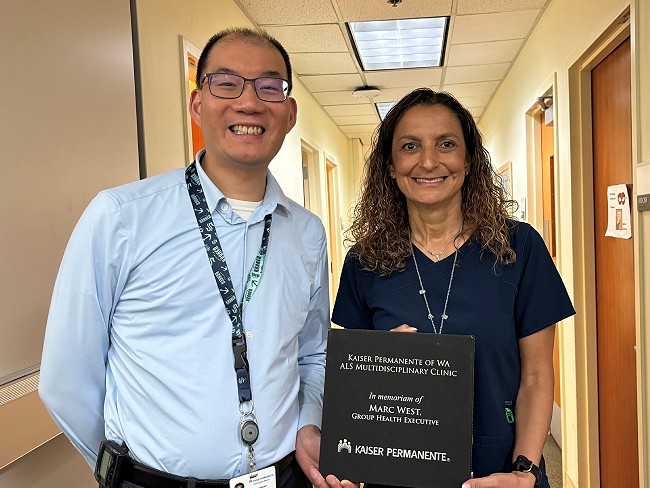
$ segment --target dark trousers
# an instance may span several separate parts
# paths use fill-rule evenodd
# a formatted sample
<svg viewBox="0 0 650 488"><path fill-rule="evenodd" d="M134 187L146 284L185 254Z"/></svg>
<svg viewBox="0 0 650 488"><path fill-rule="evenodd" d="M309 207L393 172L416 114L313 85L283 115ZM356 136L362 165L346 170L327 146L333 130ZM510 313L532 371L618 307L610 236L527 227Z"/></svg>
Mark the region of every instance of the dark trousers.
<svg viewBox="0 0 650 488"><path fill-rule="evenodd" d="M312 486L308 479L304 474L298 464L294 456L292 461L287 468L282 471L277 478L276 483L277 488L311 488ZM123 481L120 486L122 488L157 488L155 487L143 486L134 484L127 481Z"/></svg>

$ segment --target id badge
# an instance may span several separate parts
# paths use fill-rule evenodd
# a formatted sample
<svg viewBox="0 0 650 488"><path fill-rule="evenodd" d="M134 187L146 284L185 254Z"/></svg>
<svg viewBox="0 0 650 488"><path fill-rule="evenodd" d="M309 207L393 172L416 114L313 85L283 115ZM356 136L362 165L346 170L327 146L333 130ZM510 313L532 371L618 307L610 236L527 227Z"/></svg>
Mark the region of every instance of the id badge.
<svg viewBox="0 0 650 488"><path fill-rule="evenodd" d="M231 479L229 483L230 488L276 488L276 470L274 465L266 468L256 471Z"/></svg>

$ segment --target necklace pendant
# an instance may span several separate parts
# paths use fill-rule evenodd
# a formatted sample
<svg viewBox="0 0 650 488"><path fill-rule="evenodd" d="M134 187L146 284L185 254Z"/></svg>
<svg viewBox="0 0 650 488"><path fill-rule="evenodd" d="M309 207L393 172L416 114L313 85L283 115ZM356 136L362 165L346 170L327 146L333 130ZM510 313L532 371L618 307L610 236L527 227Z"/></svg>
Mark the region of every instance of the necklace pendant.
<svg viewBox="0 0 650 488"><path fill-rule="evenodd" d="M438 253L433 253L435 261L438 262L440 261L441 255Z"/></svg>

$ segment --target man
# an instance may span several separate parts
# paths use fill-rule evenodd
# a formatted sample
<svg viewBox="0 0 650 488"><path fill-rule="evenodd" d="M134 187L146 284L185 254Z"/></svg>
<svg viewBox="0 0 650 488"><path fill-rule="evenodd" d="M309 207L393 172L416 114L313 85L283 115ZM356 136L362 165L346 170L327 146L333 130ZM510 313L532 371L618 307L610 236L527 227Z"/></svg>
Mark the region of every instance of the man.
<svg viewBox="0 0 650 488"><path fill-rule="evenodd" d="M92 467L97 462L96 477L107 486L225 486L246 483L251 472L277 475L277 487L309 486L302 469L316 487L328 487L318 470L326 332L329 326L326 242L323 226L316 217L285 197L267 167L296 121L296 102L291 97L291 65L285 49L267 34L246 29L231 29L216 34L207 44L198 63L197 88L191 95L191 116L202 128L206 147L190 167L101 192L84 212L68 244L53 294L44 347L39 392L51 415ZM331 486L342 486L333 476L327 477Z"/></svg>

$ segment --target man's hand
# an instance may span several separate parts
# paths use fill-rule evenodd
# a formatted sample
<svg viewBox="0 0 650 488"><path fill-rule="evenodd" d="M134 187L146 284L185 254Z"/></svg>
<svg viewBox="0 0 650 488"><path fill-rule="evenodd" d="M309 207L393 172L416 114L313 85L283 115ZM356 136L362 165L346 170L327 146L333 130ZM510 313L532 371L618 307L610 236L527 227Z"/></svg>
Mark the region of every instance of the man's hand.
<svg viewBox="0 0 650 488"><path fill-rule="evenodd" d="M319 471L319 461L321 436L320 431L315 425L308 425L298 430L296 441L296 458L301 468L312 484L316 488L359 488L359 485L346 480L341 481L333 475L329 474L325 480Z"/></svg>

